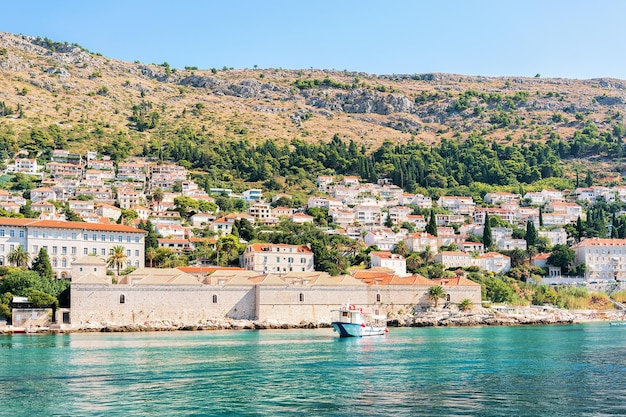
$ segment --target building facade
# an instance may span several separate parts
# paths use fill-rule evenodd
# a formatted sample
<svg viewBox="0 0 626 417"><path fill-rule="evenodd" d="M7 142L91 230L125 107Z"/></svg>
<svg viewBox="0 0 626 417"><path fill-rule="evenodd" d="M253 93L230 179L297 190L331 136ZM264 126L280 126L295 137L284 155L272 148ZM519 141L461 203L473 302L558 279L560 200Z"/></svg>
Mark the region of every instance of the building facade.
<svg viewBox="0 0 626 417"><path fill-rule="evenodd" d="M274 244L256 243L247 247L242 256L242 260L241 264L244 269L264 273L272 272L275 273L300 272L307 272L314 271L314 257L313 253L309 247L304 245L296 245Z"/></svg>
<svg viewBox="0 0 626 417"><path fill-rule="evenodd" d="M104 224L50 220L42 220L7 218L0 218L0 265L6 265L9 253L21 246L28 252L31 262L39 253L40 249L46 249L56 278L71 278L72 263L79 258L88 255L94 255L106 258L110 256L113 246L124 246L126 258L126 266L144 267L145 246L144 241L146 232L129 226L114 224Z"/></svg>

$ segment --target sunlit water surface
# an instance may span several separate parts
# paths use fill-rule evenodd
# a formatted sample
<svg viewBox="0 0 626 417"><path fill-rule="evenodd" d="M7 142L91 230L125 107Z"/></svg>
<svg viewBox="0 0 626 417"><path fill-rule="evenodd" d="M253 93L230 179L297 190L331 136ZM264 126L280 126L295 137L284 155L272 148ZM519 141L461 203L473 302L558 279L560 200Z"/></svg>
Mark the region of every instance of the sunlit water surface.
<svg viewBox="0 0 626 417"><path fill-rule="evenodd" d="M357 339L339 339L332 330L228 331L0 336L0 415L15 416L203 416L218 415L395 416L593 416L626 415L626 327L612 327L604 323L591 325L524 327L445 328L392 328L388 335Z"/></svg>

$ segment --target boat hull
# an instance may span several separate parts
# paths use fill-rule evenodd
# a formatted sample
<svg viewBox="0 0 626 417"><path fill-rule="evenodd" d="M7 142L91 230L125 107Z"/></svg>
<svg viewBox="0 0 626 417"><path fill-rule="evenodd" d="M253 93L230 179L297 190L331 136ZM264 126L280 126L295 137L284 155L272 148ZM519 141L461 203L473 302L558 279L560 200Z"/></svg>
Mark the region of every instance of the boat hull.
<svg viewBox="0 0 626 417"><path fill-rule="evenodd" d="M366 336L385 335L388 331L386 327L382 327L363 325L355 323L333 322L332 325L334 330L338 332L340 337L361 337Z"/></svg>

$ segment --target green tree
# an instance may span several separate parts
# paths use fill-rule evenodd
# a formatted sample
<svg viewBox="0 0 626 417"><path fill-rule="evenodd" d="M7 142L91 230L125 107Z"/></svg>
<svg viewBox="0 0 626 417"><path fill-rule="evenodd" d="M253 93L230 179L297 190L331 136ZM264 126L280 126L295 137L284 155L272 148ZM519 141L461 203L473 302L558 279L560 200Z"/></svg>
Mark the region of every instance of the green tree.
<svg viewBox="0 0 626 417"><path fill-rule="evenodd" d="M527 244L527 248L535 245L538 237L538 233L535 227L534 222L529 220L526 225L526 230L525 239Z"/></svg>
<svg viewBox="0 0 626 417"><path fill-rule="evenodd" d="M462 300L461 301L458 305L459 310L464 312L467 311L471 310L473 304L471 300L467 298L466 298Z"/></svg>
<svg viewBox="0 0 626 417"><path fill-rule="evenodd" d="M125 252L125 248L121 245L116 245L111 249L111 253L107 260L107 266L112 268L116 268L118 277L121 269L125 264L127 259Z"/></svg>
<svg viewBox="0 0 626 417"><path fill-rule="evenodd" d="M433 286L428 289L427 295L430 300L434 302L434 307L436 308L438 307L438 303L440 299L446 298L446 294L442 286L436 285L437 286Z"/></svg>
<svg viewBox="0 0 626 417"><path fill-rule="evenodd" d="M157 255L157 252L155 248L154 247L150 247L146 249L145 254L147 260L148 258L150 265L151 269L153 266L153 262Z"/></svg>
<svg viewBox="0 0 626 417"><path fill-rule="evenodd" d="M553 247L552 252L547 261L551 265L562 268L563 273L567 274L570 268L574 261L575 257L575 252L568 246L564 244L558 244Z"/></svg>
<svg viewBox="0 0 626 417"><path fill-rule="evenodd" d="M161 188L157 188L152 194L152 200L156 203L154 204L158 205L163 201L164 195L163 191Z"/></svg>
<svg viewBox="0 0 626 417"><path fill-rule="evenodd" d="M216 263L221 266L225 266L229 265L234 258L239 255L240 248L241 246L237 238L231 234L229 234L219 238L216 243Z"/></svg>
<svg viewBox="0 0 626 417"><path fill-rule="evenodd" d="M431 210L428 224L426 226L425 231L433 236L437 236L438 234L437 230L436 219L434 210Z"/></svg>
<svg viewBox="0 0 626 417"><path fill-rule="evenodd" d="M483 244L486 251L490 250L490 249L493 245L493 239L492 235L490 219L487 213L485 213L485 219L483 233Z"/></svg>
<svg viewBox="0 0 626 417"><path fill-rule="evenodd" d="M49 281L53 281L54 275L50 260L46 249L43 247L33 261L31 266L31 270L39 274L43 278Z"/></svg>
<svg viewBox="0 0 626 417"><path fill-rule="evenodd" d="M18 247L9 252L7 256L7 260L10 264L21 267L26 267L30 258L28 253L22 245L18 245Z"/></svg>

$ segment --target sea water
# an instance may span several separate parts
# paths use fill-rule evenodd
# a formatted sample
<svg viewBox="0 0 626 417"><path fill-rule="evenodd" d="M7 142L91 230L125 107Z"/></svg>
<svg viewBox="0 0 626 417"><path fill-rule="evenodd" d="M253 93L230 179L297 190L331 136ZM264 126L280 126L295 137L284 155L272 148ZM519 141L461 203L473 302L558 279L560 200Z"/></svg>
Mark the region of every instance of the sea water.
<svg viewBox="0 0 626 417"><path fill-rule="evenodd" d="M626 415L626 328L601 324L555 326L452 328L392 328L387 336L339 339L331 329L130 333L94 333L47 335L0 335L0 416L226 416L235 415L268 416L288 415L319 416L591 416Z"/></svg>

